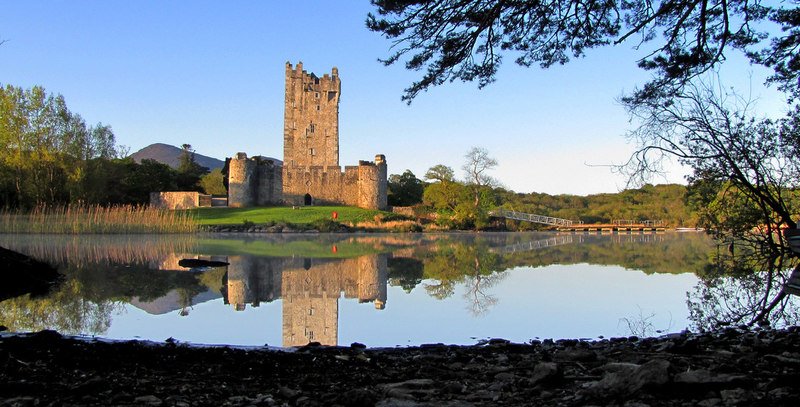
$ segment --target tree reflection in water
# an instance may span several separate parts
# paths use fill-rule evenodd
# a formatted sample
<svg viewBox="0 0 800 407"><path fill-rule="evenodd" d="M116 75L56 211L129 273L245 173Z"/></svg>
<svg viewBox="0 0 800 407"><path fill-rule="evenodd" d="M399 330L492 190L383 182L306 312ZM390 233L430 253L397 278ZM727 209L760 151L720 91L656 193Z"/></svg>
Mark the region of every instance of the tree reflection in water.
<svg viewBox="0 0 800 407"><path fill-rule="evenodd" d="M719 244L713 259L699 276L701 280L692 292L688 293L687 303L694 329L704 331L717 329L721 327L735 325L753 326L757 325L778 327L798 324L800 320L800 310L796 296L786 294L783 288L792 273L798 273L797 259L786 253L777 253L768 246L755 241L740 241L735 243Z"/></svg>
<svg viewBox="0 0 800 407"><path fill-rule="evenodd" d="M342 287L369 287L369 292L384 293L387 285L399 287L408 293L419 287L432 298L445 299L460 293L469 312L475 317L486 316L502 301L495 288L509 275L508 270L572 264L614 265L647 273L693 273L702 280L687 297L692 329L706 330L732 324L793 324L799 321L797 306L788 298L779 295L793 263L785 258L764 256L765 251L737 246L734 254L702 234L620 234L490 233L480 234L269 236L234 238L223 236L178 238L129 236L108 238L44 237L25 239L18 236L0 238L0 244L58 265L67 278L62 286L46 298L21 297L0 303L0 323L15 331L54 329L62 332L100 335L107 331L113 315L130 302L140 308L159 305L159 312L176 312L187 317L195 303L221 297L243 309L244 303L272 302L289 293L288 277L297 276L296 286L309 278L339 292L324 294L337 299ZM191 273L172 264L186 256L206 256L231 261L230 267ZM374 280L341 273L341 283L333 284L330 272L322 272L322 268L363 266L377 263ZM660 332L648 324L646 311L639 318L627 318L632 327L649 336ZM320 276L311 276L311 269L320 269ZM301 298L303 293L291 291L293 298ZM365 292L354 297L367 299ZM249 264L240 274L235 270ZM246 291L231 291L239 286Z"/></svg>

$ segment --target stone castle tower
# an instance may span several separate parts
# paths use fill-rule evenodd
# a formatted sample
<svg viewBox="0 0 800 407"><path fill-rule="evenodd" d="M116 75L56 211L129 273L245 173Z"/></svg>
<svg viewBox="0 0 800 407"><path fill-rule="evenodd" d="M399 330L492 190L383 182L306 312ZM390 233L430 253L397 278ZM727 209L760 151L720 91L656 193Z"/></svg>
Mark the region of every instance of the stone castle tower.
<svg viewBox="0 0 800 407"><path fill-rule="evenodd" d="M330 75L326 74L321 78L312 73L306 73L302 68L302 61L293 69L290 63L286 63L284 130L284 165L290 167L305 167L320 166L324 169L339 166L339 133L338 129L339 103L341 88L341 82L338 76L338 69L334 66Z"/></svg>
<svg viewBox="0 0 800 407"><path fill-rule="evenodd" d="M246 154L240 152L226 163L228 187L228 206L235 207L282 204L295 205L343 205L356 206L368 209L387 209L388 177L387 163L384 155L377 154L374 161L361 161L355 166L344 166L344 172L339 164L339 107L341 84L337 68L333 67L330 74L324 74L321 78L304 70L301 62L295 67L287 61L285 72L284 147L284 155L282 167L268 160L248 159Z"/></svg>

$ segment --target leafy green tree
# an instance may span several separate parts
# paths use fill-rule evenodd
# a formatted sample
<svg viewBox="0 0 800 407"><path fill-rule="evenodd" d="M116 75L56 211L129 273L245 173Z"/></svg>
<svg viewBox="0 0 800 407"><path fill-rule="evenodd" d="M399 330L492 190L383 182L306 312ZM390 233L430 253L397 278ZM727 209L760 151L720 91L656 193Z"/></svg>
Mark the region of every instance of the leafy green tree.
<svg viewBox="0 0 800 407"><path fill-rule="evenodd" d="M127 172L123 181L126 195L126 200L130 203L144 204L149 202L149 193L159 191L173 191L178 189L178 175L174 169L167 165L158 162L154 160L144 159L138 166L134 166L132 171Z"/></svg>
<svg viewBox="0 0 800 407"><path fill-rule="evenodd" d="M220 168L215 168L200 178L200 185L202 189L206 194L217 195L226 195L227 191L224 185L222 172Z"/></svg>
<svg viewBox="0 0 800 407"><path fill-rule="evenodd" d="M455 175L453 169L447 166L439 164L430 168L425 174L424 178L429 181L440 182L449 181L451 182L455 180Z"/></svg>
<svg viewBox="0 0 800 407"><path fill-rule="evenodd" d="M95 126L88 126L80 116L69 111L62 95L49 94L40 86L27 89L7 85L0 88L0 142L5 148L0 151L0 188L2 188L3 206L19 206L28 208L41 204L61 204L84 200L87 192L81 188L86 172L85 164L87 160L98 158L109 159L117 154L113 132L110 127L99 123Z"/></svg>
<svg viewBox="0 0 800 407"><path fill-rule="evenodd" d="M180 190L201 191L202 187L200 184L201 177L209 172L208 168L203 167L196 163L194 150L190 144L183 144L178 169L177 186Z"/></svg>
<svg viewBox="0 0 800 407"><path fill-rule="evenodd" d="M452 213L460 202L464 199L465 195L468 196L468 191L463 184L451 179L443 178L441 180L428 184L423 193L423 203L438 211L443 211L448 213ZM427 171L430 175L431 170Z"/></svg>
<svg viewBox="0 0 800 407"><path fill-rule="evenodd" d="M410 170L406 170L400 175L394 174L390 175L388 182L388 202L390 206L411 206L422 202L424 189L425 185L423 181L419 180Z"/></svg>

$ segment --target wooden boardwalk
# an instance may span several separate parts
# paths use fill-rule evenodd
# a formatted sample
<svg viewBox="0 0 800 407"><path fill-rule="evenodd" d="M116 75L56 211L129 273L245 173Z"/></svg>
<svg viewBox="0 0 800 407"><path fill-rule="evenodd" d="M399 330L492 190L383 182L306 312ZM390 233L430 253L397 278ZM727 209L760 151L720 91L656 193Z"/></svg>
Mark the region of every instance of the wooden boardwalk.
<svg viewBox="0 0 800 407"><path fill-rule="evenodd" d="M627 225L614 225L606 223L596 223L594 224L584 224L561 227L557 229L562 232L662 232L666 229L662 226L654 226L641 224Z"/></svg>
<svg viewBox="0 0 800 407"><path fill-rule="evenodd" d="M558 228L559 231L586 232L634 232L657 231L665 231L664 226L659 226L643 224L574 224L569 226L563 226Z"/></svg>
<svg viewBox="0 0 800 407"><path fill-rule="evenodd" d="M546 216L525 213L502 209L488 212L490 216L522 221L544 224L555 227L558 231L589 232L597 231L604 232L665 231L665 228L661 222L634 223L630 221L620 221L608 224L585 224L571 220Z"/></svg>

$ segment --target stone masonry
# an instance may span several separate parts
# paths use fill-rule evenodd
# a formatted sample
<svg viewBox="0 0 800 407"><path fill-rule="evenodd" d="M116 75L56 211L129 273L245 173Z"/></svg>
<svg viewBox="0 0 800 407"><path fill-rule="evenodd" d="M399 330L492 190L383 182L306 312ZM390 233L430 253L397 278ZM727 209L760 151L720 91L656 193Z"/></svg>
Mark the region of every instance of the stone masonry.
<svg viewBox="0 0 800 407"><path fill-rule="evenodd" d="M258 206L276 204L303 205L326 204L339 204L372 209L387 209L387 165L384 155L375 155L375 161L359 161L358 166L346 166L343 171L339 163L339 105L341 86L338 69L334 67L331 72L320 77L304 71L301 62L295 68L287 61L285 73L284 155L283 166L247 158L246 154L240 153L228 160L228 205L234 207Z"/></svg>
<svg viewBox="0 0 800 407"><path fill-rule="evenodd" d="M282 298L282 335L284 347L305 345L315 341L327 345L338 345L338 333L339 301L340 297L357 299L361 303L372 302L376 309L384 309L387 302L388 256L381 253L345 259L279 258L258 258L250 256L230 256L224 261L228 262L224 291L224 301L238 311L244 310L248 304L254 307Z"/></svg>

